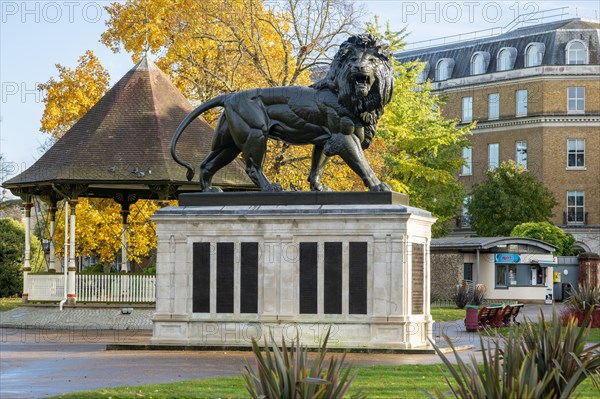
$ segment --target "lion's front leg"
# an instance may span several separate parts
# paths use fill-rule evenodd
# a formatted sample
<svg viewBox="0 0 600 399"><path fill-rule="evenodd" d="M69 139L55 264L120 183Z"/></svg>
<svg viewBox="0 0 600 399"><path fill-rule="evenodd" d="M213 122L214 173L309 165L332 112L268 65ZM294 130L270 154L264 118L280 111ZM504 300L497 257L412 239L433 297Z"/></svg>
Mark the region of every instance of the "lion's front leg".
<svg viewBox="0 0 600 399"><path fill-rule="evenodd" d="M385 183L382 183L377 177L370 166L364 154L358 137L354 135L336 134L330 140L330 146L335 149L337 153L348 165L363 181L370 191L391 191L391 187ZM327 147L325 151L327 152Z"/></svg>
<svg viewBox="0 0 600 399"><path fill-rule="evenodd" d="M325 186L320 183L320 178L327 162L329 158L324 152L324 146L314 145L312 155L311 169L308 178L310 185L310 191L332 191L329 187Z"/></svg>

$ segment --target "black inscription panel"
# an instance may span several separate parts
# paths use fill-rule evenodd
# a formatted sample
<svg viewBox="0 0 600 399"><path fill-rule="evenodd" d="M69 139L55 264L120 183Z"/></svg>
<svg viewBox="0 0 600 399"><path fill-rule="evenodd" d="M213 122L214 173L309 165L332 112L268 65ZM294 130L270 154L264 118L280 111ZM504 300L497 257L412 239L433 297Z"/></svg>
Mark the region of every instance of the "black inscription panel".
<svg viewBox="0 0 600 399"><path fill-rule="evenodd" d="M324 242L324 314L342 314L342 242Z"/></svg>
<svg viewBox="0 0 600 399"><path fill-rule="evenodd" d="M301 314L317 314L318 309L317 304L318 297L317 292L318 273L317 272L317 243L309 242L304 242L299 244L300 268L299 289L300 303L299 310Z"/></svg>
<svg viewBox="0 0 600 399"><path fill-rule="evenodd" d="M424 308L424 244L413 244L412 245L412 314L423 314Z"/></svg>
<svg viewBox="0 0 600 399"><path fill-rule="evenodd" d="M349 242L349 314L367 314L367 249L368 247L367 242Z"/></svg>
<svg viewBox="0 0 600 399"><path fill-rule="evenodd" d="M241 245L241 276L240 299L240 313L258 313L258 242L243 242Z"/></svg>
<svg viewBox="0 0 600 399"><path fill-rule="evenodd" d="M210 243L193 243L193 257L192 261L193 267L193 279L192 283L193 295L193 304L192 309L194 313L210 313Z"/></svg>
<svg viewBox="0 0 600 399"><path fill-rule="evenodd" d="M216 309L217 313L233 313L234 309L234 243L217 243L217 298Z"/></svg>

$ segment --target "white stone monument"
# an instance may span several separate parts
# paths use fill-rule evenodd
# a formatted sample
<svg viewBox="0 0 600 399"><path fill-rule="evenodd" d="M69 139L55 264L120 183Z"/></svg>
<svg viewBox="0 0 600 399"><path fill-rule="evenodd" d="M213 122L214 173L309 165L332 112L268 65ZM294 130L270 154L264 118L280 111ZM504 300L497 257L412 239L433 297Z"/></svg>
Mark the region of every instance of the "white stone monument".
<svg viewBox="0 0 600 399"><path fill-rule="evenodd" d="M231 347L250 346L252 337L263 339L271 330L277 340L282 336L291 341L298 333L304 345L315 346L331 326L330 347L395 350L425 348L431 334L429 256L432 224L435 220L429 212L408 206L407 197L396 193L321 193L307 192L255 193L202 193L182 195L179 206L160 209L153 217L157 227L158 250L157 265L157 294L152 343L169 345Z"/></svg>

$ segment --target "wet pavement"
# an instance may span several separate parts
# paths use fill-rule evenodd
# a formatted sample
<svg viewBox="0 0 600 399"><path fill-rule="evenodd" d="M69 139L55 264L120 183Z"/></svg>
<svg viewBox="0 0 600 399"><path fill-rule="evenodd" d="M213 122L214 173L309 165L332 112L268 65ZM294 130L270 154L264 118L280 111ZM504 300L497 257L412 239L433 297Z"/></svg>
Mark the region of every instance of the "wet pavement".
<svg viewBox="0 0 600 399"><path fill-rule="evenodd" d="M119 386L181 381L190 379L237 375L241 374L245 363L252 360L251 352L130 350L116 351L106 351L106 344L148 344L151 336L151 309L134 309L131 315L122 315L119 309L67 309L61 314L50 308L21 307L10 311L0 312L0 398L38 398L70 392ZM436 354L366 354L350 353L346 358L355 366L421 364L441 363ZM461 320L456 322L434 323L433 335L438 344L445 345L441 335L446 334L455 345L474 345L473 349L459 352L462 358L473 356L479 357L479 339L477 334L464 332L464 324ZM524 315L536 320L538 305L525 305ZM551 306L543 306L544 313L550 317L552 311Z"/></svg>

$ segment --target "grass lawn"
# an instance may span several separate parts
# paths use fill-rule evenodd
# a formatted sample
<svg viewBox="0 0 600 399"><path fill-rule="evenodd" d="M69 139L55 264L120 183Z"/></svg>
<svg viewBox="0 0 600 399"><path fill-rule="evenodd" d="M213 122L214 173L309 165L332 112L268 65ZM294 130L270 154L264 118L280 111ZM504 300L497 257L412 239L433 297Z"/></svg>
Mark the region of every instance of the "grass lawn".
<svg viewBox="0 0 600 399"><path fill-rule="evenodd" d="M465 309L459 309L455 307L439 307L431 307L431 314L434 321L439 322L452 321L461 320L465 319L466 312Z"/></svg>
<svg viewBox="0 0 600 399"><path fill-rule="evenodd" d="M441 365L404 365L402 366L378 366L361 368L353 384L350 394L355 393L360 387L371 399L398 398L427 398L422 389L429 391L434 387L444 388L446 386L440 370ZM227 377L185 381L185 382L105 389L62 395L54 398L86 399L95 398L110 398L114 399L123 398L199 398L244 399L249 397L242 376L238 377ZM588 379L577 389L576 398L598 398L598 393Z"/></svg>
<svg viewBox="0 0 600 399"><path fill-rule="evenodd" d="M13 309L17 307L22 303L22 299L20 298L0 298L0 311L5 311Z"/></svg>

